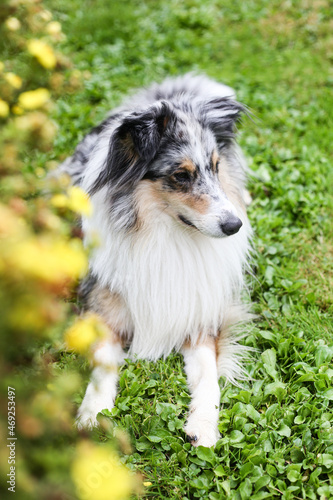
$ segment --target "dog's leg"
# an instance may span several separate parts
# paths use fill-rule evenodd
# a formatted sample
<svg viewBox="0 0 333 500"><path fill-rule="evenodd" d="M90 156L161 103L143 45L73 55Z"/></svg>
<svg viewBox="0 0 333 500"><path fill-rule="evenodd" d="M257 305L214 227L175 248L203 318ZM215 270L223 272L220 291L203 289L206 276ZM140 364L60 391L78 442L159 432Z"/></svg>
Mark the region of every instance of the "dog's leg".
<svg viewBox="0 0 333 500"><path fill-rule="evenodd" d="M77 428L91 428L98 424L96 417L99 412L105 409L112 410L117 393L118 371L118 366L123 362L125 355L120 343L113 339L104 341L96 345L93 354L93 361L95 366L93 370L92 375L83 400L77 415Z"/></svg>
<svg viewBox="0 0 333 500"><path fill-rule="evenodd" d="M185 369L192 398L188 420L184 429L190 442L195 446L200 446L210 447L215 445L219 437L218 426L220 395L220 390L218 382L215 339L209 336L206 340L199 344L192 346L186 343L182 348L185 364Z"/></svg>
<svg viewBox="0 0 333 500"><path fill-rule="evenodd" d="M93 362L94 368L92 374L91 380L87 388L86 393L77 415L77 424L79 428L86 427L92 427L97 424L96 416L101 410L106 409L110 410L114 405L117 390L118 372L118 367L124 362L125 354L122 348L121 341L128 339L128 332L132 332L133 328L126 306L121 296L111 292L106 288L101 288L91 278L81 285L81 296L88 309L98 314L109 327L109 337L95 346L93 353Z"/></svg>

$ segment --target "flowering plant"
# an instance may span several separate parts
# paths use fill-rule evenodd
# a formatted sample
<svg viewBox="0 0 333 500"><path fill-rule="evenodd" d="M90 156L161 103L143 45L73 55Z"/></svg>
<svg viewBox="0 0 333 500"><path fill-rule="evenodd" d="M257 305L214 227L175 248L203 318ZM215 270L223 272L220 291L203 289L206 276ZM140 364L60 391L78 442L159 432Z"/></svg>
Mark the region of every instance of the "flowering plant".
<svg viewBox="0 0 333 500"><path fill-rule="evenodd" d="M102 446L87 435L78 433L74 427L74 397L81 383L76 352L86 354L90 344L105 332L105 328L95 316L80 318L66 333L67 348L72 350L72 364L61 372L62 353L66 348L63 333L72 304L72 291L79 278L83 276L87 268L87 258L80 239L71 237L71 227L61 215L82 213L89 214L91 210L88 197L77 187L68 187L68 179L46 180L49 165L35 159L51 148L57 126L50 117L54 105L53 99L64 92L74 90L79 83L77 72L59 50L59 45L65 37L60 24L39 0L12 0L5 3L0 21L0 40L4 56L0 64L0 187L1 191L0 216L0 319L1 337L0 362L1 412L0 427L3 435L8 437L11 448L5 447L0 448L0 468L3 476L8 478L3 491L18 492L19 498L73 498L86 499L127 498L133 489L134 479L119 461L116 442L113 438Z"/></svg>

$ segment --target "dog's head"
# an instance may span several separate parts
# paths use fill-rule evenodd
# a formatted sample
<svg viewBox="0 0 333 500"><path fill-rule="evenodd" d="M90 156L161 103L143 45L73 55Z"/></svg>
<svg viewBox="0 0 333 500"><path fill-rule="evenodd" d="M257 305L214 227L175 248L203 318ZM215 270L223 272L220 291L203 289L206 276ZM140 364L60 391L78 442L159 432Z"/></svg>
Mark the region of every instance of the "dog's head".
<svg viewBox="0 0 333 500"><path fill-rule="evenodd" d="M110 140L109 151L104 168L91 189L91 194L108 184L110 199L114 210L118 211L118 217L124 218L124 211L128 210L128 196L135 200L135 194L145 187L153 193L155 205L159 204L163 211L176 220L179 224L189 226L211 237L220 237L232 235L238 231L242 225L235 208L227 196L228 186L222 186L223 173L219 170L224 168L225 162L233 143L235 125L244 109L242 105L228 98L216 98L205 101L194 99L190 102L180 96L177 102L160 101L143 111L125 115L120 123L114 131ZM128 218L130 226L133 222L133 218Z"/></svg>

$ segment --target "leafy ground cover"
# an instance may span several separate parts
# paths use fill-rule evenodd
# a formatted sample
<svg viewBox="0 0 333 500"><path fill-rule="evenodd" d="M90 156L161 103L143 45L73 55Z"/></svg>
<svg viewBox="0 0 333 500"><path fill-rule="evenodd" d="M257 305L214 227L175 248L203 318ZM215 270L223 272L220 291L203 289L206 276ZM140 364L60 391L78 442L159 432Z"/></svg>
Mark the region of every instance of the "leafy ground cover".
<svg viewBox="0 0 333 500"><path fill-rule="evenodd" d="M261 499L266 498L302 499L333 498L333 424L332 259L332 201L333 171L330 156L333 109L332 97L333 75L332 69L333 47L331 4L328 0L308 1L250 0L242 3L225 0L191 0L163 2L159 0L116 2L84 0L48 0L44 3L52 10L67 37L62 43L62 51L73 60L78 70L86 77L84 87L59 97L53 116L59 127L54 149L47 153L37 152L32 159L35 166L66 157L86 131L104 117L107 110L117 104L128 91L164 77L192 70L203 72L234 87L240 100L249 106L255 116L254 122L246 120L240 129L240 141L251 166L250 189L253 200L249 213L255 231L253 264L254 276L249 279L254 309L259 318L244 342L257 350L247 368L253 380L242 388L226 387L222 390L220 421L221 438L215 449L193 448L186 442L182 431L189 401L181 356L173 355L156 363L130 361L122 370L116 408L104 416L118 429L126 429L131 439L131 452L125 448L124 459L131 469L141 472L146 485L143 498ZM58 369L78 368L88 377L88 366L81 357L59 350L56 356ZM94 431L94 439L107 442L114 431L106 427L103 431Z"/></svg>
<svg viewBox="0 0 333 500"><path fill-rule="evenodd" d="M125 459L131 468L141 471L148 483L144 497L167 498L289 498L333 498L332 365L333 350L332 335L332 166L328 156L333 112L331 99L333 79L331 67L333 48L329 2L248 1L240 4L227 1L160 1L115 3L69 2L54 0L49 3L57 11L68 37L65 49L73 55L78 69L92 73L83 92L59 99L56 118L60 129L54 154L56 158L66 154L89 127L105 116L105 110L117 104L124 93L170 74L177 74L192 70L201 71L234 87L240 100L247 104L255 114L255 122L245 121L240 134L240 140L254 172L249 181L253 201L249 214L255 230L254 278L251 293L259 319L245 342L258 350L248 369L254 380L241 389L227 387L222 391L220 422L221 438L215 449L194 449L184 441L183 426L189 400L181 359L177 354L165 361L128 363L122 370L119 396L111 415L114 425L127 429L131 437L133 452Z"/></svg>

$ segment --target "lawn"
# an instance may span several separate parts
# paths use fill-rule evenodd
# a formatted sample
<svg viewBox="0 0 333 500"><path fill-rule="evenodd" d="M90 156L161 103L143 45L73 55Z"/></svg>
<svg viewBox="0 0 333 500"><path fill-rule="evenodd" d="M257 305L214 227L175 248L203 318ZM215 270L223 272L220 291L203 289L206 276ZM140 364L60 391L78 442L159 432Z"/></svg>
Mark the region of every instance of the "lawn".
<svg viewBox="0 0 333 500"><path fill-rule="evenodd" d="M47 0L43 3L52 11L67 37L61 44L62 50L85 76L84 85L77 90L59 97L52 115L59 129L52 151L36 155L35 164L39 166L46 161L60 161L70 154L82 136L131 90L167 76L193 71L202 72L235 88L239 100L247 105L253 114L253 120L245 119L240 127L239 139L250 165L249 187L253 201L248 211L254 230L253 276L249 276L249 289L258 319L242 342L256 349L247 369L253 380L240 388L229 386L222 389L219 431L222 436L214 449L192 448L182 432L188 408L189 397L181 356L176 354L155 363L140 361L127 363L121 371L120 390L114 410L103 415L116 427L128 431L131 450L123 452L124 461L132 471L140 472L145 485L141 498L180 499L261 499L266 498L301 499L333 499L333 342L332 338L333 286L333 225L333 168L330 156L333 119L333 56L332 5L329 0L260 0L233 2L229 0L156 0L116 2L105 0ZM79 368L87 381L90 371L83 358L63 351L55 356L58 369ZM111 431L95 430L95 441L108 441ZM76 399L77 404L83 395L83 389Z"/></svg>

